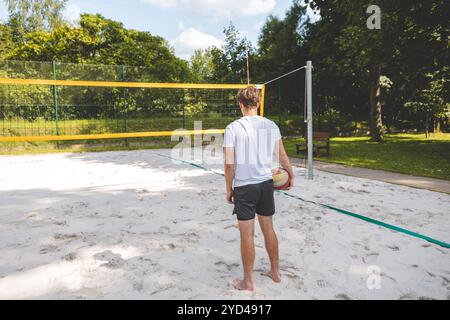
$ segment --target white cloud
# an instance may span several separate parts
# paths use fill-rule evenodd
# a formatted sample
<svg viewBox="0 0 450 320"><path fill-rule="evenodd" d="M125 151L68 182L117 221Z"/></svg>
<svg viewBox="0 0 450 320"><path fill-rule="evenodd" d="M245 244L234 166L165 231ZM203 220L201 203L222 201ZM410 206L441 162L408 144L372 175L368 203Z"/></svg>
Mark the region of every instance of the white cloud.
<svg viewBox="0 0 450 320"><path fill-rule="evenodd" d="M220 47L222 43L221 40L211 35L202 32L192 27L187 29L180 33L178 37L173 41L171 43L173 46L177 55L178 56L184 59L189 59L195 50L208 48L212 46Z"/></svg>
<svg viewBox="0 0 450 320"><path fill-rule="evenodd" d="M262 14L266 14L270 12L275 8L276 0L141 0L141 2L156 6L163 8L179 8L183 10L188 10L203 15L211 15L220 19L228 19L234 16L252 16Z"/></svg>
<svg viewBox="0 0 450 320"><path fill-rule="evenodd" d="M63 14L66 19L71 23L75 23L79 21L81 10L77 5L69 4L65 9Z"/></svg>

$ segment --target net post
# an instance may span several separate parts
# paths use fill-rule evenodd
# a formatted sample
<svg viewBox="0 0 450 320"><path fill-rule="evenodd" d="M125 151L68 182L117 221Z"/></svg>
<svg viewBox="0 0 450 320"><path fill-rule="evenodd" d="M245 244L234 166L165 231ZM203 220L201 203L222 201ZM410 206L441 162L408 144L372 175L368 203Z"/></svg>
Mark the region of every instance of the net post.
<svg viewBox="0 0 450 320"><path fill-rule="evenodd" d="M183 99L182 108L183 106L182 113L182 126L185 130L186 128L186 119L185 115L186 99L186 89L183 89Z"/></svg>
<svg viewBox="0 0 450 320"><path fill-rule="evenodd" d="M307 166L307 179L313 179L313 139L312 104L312 62L307 60L306 69L306 89L307 93L306 97L307 101L307 149L308 153Z"/></svg>
<svg viewBox="0 0 450 320"><path fill-rule="evenodd" d="M58 106L58 102L57 87L58 86L54 85L52 87L53 96L53 100L55 112L55 121L56 131L56 135L59 136L59 119ZM56 80L56 61L54 60L52 60L52 76L53 80ZM59 142L57 139L57 147L59 147Z"/></svg>
<svg viewBox="0 0 450 320"><path fill-rule="evenodd" d="M128 105L126 97L127 97L127 89L125 88L123 88L122 97L125 104L125 118L124 120L125 132L128 132L128 123L127 119L128 115ZM125 82L125 65L121 65L121 70L120 77L121 81ZM125 147L129 147L129 142L127 138L125 138Z"/></svg>
<svg viewBox="0 0 450 320"><path fill-rule="evenodd" d="M261 84L263 85L258 85L257 88L261 90L260 108L260 116L263 117L264 117L264 113L265 95L265 84Z"/></svg>

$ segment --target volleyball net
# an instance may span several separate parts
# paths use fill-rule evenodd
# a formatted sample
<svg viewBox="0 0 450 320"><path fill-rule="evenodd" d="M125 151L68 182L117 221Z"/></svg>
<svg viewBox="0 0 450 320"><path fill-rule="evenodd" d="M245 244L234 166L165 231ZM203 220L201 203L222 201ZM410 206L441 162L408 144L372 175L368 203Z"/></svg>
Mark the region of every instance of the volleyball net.
<svg viewBox="0 0 450 320"><path fill-rule="evenodd" d="M260 115L264 115L265 85L188 83L172 82L155 82L151 68L136 67L69 64L52 62L0 61L0 142L79 140L171 136L174 130L180 135L215 133L222 133L226 125L241 116L236 100L237 91L248 86L255 86L260 89L261 97ZM194 128L195 121L201 121L202 130Z"/></svg>

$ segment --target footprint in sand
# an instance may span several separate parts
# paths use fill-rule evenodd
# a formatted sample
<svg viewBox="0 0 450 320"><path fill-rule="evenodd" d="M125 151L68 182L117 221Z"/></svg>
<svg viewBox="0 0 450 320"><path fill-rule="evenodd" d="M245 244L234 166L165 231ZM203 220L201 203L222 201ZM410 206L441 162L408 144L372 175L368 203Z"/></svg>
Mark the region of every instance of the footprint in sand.
<svg viewBox="0 0 450 320"><path fill-rule="evenodd" d="M324 280L320 279L321 280L317 280L316 282L318 286L322 288L330 286L329 285L329 283Z"/></svg>
<svg viewBox="0 0 450 320"><path fill-rule="evenodd" d="M398 246L394 245L392 246L385 246L388 248L392 250L393 251L400 251L400 248Z"/></svg>
<svg viewBox="0 0 450 320"><path fill-rule="evenodd" d="M200 236L195 232L185 232L187 233L183 233L182 235L185 241L187 241L189 243L198 243L200 238Z"/></svg>
<svg viewBox="0 0 450 320"><path fill-rule="evenodd" d="M176 245L172 243L168 243L170 244L162 244L159 246L163 249L170 249L172 250L176 248Z"/></svg>
<svg viewBox="0 0 450 320"><path fill-rule="evenodd" d="M73 234L61 234L57 233L55 234L54 235L54 239L59 241L74 240L79 239L80 237L80 235L72 233Z"/></svg>
<svg viewBox="0 0 450 320"><path fill-rule="evenodd" d="M166 226L163 226L159 228L158 232L163 233L168 233L170 230L170 228Z"/></svg>
<svg viewBox="0 0 450 320"><path fill-rule="evenodd" d="M369 264L368 263L372 264L376 264L376 262L378 258L379 254L374 252L367 254L363 257L361 259L365 264Z"/></svg>
<svg viewBox="0 0 450 320"><path fill-rule="evenodd" d="M388 278L389 279L396 283L397 283L397 280L394 278L390 276L385 273L381 272L380 275L382 277Z"/></svg>
<svg viewBox="0 0 450 320"><path fill-rule="evenodd" d="M113 253L111 250L107 250L99 253L96 253L93 257L98 260L104 261L108 261L107 262L100 265L100 266L105 267L111 269L116 269L121 267L124 265L125 261L121 256L122 255Z"/></svg>
<svg viewBox="0 0 450 320"><path fill-rule="evenodd" d="M47 244L49 245L45 245L41 246L41 248L39 252L41 254L45 254L55 252L57 252L61 250L61 248L57 246L52 244Z"/></svg>
<svg viewBox="0 0 450 320"><path fill-rule="evenodd" d="M62 226L68 225L67 224L67 222L63 220L59 221L60 220L53 220L51 223L55 225Z"/></svg>
<svg viewBox="0 0 450 320"><path fill-rule="evenodd" d="M63 260L67 261L71 262L69 261L74 261L76 258L76 253L70 253L62 257Z"/></svg>
<svg viewBox="0 0 450 320"><path fill-rule="evenodd" d="M341 300L351 300L351 298L347 295L343 293L335 295L335 298Z"/></svg>
<svg viewBox="0 0 450 320"><path fill-rule="evenodd" d="M415 292L411 292L409 293L403 294L397 299L400 300L417 300L417 294L413 293Z"/></svg>
<svg viewBox="0 0 450 320"><path fill-rule="evenodd" d="M229 270L227 271L231 271L234 268L239 267L239 264L238 263L234 263L228 264L223 261L220 260L220 261L215 262L214 265L219 266L224 265Z"/></svg>
<svg viewBox="0 0 450 320"><path fill-rule="evenodd" d="M24 217L25 219L30 220L41 220L41 216L39 212L29 212L24 215Z"/></svg>

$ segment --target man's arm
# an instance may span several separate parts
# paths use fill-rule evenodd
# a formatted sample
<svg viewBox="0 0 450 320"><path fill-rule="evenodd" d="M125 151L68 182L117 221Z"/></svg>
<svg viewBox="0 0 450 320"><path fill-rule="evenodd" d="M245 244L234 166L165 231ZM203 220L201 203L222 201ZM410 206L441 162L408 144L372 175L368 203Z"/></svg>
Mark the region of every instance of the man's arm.
<svg viewBox="0 0 450 320"><path fill-rule="evenodd" d="M283 168L288 172L289 176L289 182L290 180L289 188L293 186L294 186L294 175L290 161L288 156L285 150L284 145L282 139L281 139L277 142L279 146L279 160L282 167Z"/></svg>
<svg viewBox="0 0 450 320"><path fill-rule="evenodd" d="M224 170L226 185L226 190L227 194L226 198L228 203L233 203L233 190L232 185L234 177L234 148L232 147L224 147L224 157L225 159Z"/></svg>

